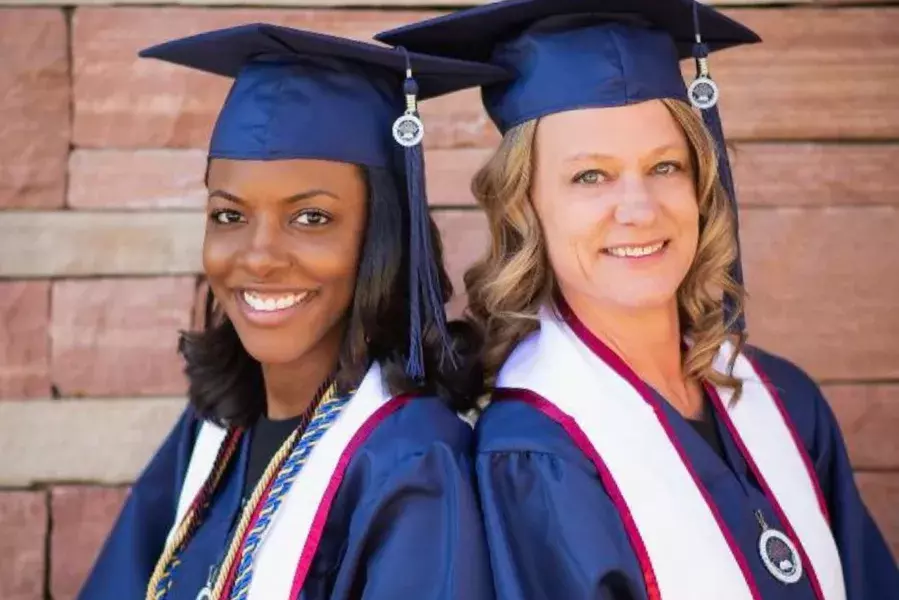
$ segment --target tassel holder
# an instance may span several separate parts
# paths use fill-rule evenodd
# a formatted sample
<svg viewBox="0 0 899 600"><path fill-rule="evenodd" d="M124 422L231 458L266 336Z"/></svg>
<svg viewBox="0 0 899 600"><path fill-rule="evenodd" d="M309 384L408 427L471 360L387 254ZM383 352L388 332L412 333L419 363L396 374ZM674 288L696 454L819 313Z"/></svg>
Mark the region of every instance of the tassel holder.
<svg viewBox="0 0 899 600"><path fill-rule="evenodd" d="M425 133L424 125L418 114L417 101L418 87L412 75L411 66L406 69L406 78L404 84L404 93L406 101L406 111L394 123L392 129L394 140L406 149L421 144Z"/></svg>

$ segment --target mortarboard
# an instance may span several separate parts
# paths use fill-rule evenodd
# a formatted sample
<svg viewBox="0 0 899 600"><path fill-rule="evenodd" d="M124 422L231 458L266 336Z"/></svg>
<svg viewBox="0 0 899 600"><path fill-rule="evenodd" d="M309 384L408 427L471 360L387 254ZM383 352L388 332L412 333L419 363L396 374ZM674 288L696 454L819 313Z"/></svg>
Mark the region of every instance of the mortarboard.
<svg viewBox="0 0 899 600"><path fill-rule="evenodd" d="M432 251L424 175L422 141L425 131L417 110L417 101L509 78L507 72L496 66L441 57L434 57L333 36L267 24L248 24L174 40L142 50L139 55L235 79L214 126L208 157L248 160L321 159L389 169L405 176L409 204L410 342L407 372L416 379L424 376L422 351L423 319L431 319L442 339L446 358L453 359L437 268Z"/></svg>
<svg viewBox="0 0 899 600"><path fill-rule="evenodd" d="M514 79L483 86L482 97L488 114L503 134L520 123L555 113L584 108L621 106L655 99L672 98L690 102L699 110L717 145L719 176L732 204L733 218L738 220L736 198L717 105L719 92L709 73L707 59L709 52L761 41L755 33L712 8L693 0L501 0L379 33L375 38L385 43L435 55L495 64L512 72ZM697 77L688 87L683 81L679 61L690 56L697 61ZM738 256L731 268L731 276L742 285L742 270L737 241ZM727 316L739 332L744 329L743 314Z"/></svg>

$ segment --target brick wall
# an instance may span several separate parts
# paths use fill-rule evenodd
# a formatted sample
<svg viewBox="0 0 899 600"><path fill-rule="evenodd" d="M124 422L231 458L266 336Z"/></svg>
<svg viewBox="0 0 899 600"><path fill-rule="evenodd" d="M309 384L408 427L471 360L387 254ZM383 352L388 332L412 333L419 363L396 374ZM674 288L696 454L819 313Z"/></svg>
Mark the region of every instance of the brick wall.
<svg viewBox="0 0 899 600"><path fill-rule="evenodd" d="M130 483L183 406L184 382L175 352L175 330L191 326L196 300L202 224L204 145L228 82L135 58L138 48L173 37L247 21L266 20L361 38L422 16L419 0L270 0L282 7L212 8L218 0L185 0L182 7L122 6L149 0L126 0L105 7L102 0L80 0L70 7L51 0L20 0L0 11L0 458L0 600L73 599ZM810 2L789 6L730 6L726 10L761 33L765 44L716 56L711 65L724 93L723 116L732 143L741 204L752 341L796 360L821 382L841 421L864 495L896 551L899 547L899 272L899 6L855 7ZM467 180L497 140L480 108L474 91L427 103L430 197L447 243L449 264L456 280L487 242L484 221L467 191ZM380 5L385 9L327 8L323 4ZM439 5L466 4L466 0L440 0Z"/></svg>

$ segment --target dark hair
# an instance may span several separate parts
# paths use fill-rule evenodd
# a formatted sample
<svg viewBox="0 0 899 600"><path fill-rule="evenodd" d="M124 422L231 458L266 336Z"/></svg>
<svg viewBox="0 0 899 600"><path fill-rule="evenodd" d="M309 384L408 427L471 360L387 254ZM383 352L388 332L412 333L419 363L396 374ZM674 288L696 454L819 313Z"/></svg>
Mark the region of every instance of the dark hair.
<svg viewBox="0 0 899 600"><path fill-rule="evenodd" d="M422 344L427 378L423 381L412 380L404 373L408 352L409 308L408 246L407 238L409 211L395 175L390 170L362 167L368 192L367 223L353 299L349 309L347 329L339 357L336 374L338 387L345 392L358 385L372 361L379 361L387 385L391 394L417 393L438 395L455 410L462 411L472 408L481 385L482 372L474 350L478 345L474 330L467 323L456 321L449 324L456 356L455 364L442 352L438 334L431 318L423 314L426 323ZM203 330L180 333L179 351L185 359L190 403L200 416L222 425L244 426L253 423L265 411L265 393L261 366L244 348L232 324L216 306L211 291L207 296ZM444 268L439 231L431 219L432 244L445 302L452 296L452 286Z"/></svg>

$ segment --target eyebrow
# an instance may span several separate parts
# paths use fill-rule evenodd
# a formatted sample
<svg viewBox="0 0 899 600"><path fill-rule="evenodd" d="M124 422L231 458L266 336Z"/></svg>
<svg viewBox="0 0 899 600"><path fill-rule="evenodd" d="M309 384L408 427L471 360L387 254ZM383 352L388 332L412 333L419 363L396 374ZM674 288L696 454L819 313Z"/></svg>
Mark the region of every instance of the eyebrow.
<svg viewBox="0 0 899 600"><path fill-rule="evenodd" d="M326 190L320 189L313 189L283 198L280 202L286 204L291 204L319 196L327 196L339 201L339 199L336 195ZM216 197L239 204L247 204L246 200L236 195L220 189L209 192L208 199Z"/></svg>
<svg viewBox="0 0 899 600"><path fill-rule="evenodd" d="M577 162L590 160L597 161L608 161L621 160L617 156L591 152L581 152L573 155L565 159L565 162ZM680 143L672 143L660 146L653 149L646 153L647 156L657 156L666 152L674 150L681 151L685 149Z"/></svg>

